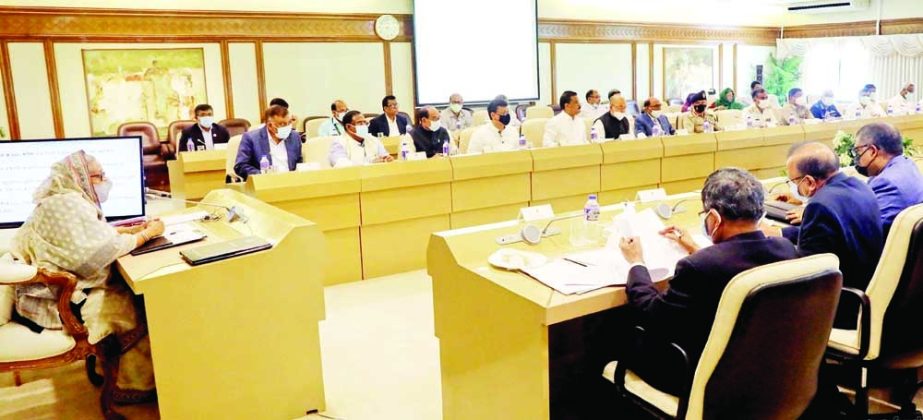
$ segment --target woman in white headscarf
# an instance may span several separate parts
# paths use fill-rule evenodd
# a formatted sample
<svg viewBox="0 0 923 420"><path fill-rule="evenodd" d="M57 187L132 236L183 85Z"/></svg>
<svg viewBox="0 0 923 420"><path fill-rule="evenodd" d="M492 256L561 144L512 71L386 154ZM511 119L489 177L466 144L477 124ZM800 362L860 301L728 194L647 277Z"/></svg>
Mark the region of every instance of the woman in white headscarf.
<svg viewBox="0 0 923 420"><path fill-rule="evenodd" d="M79 151L52 165L51 174L34 194L35 210L13 238L12 249L14 255L25 262L52 271L64 271L75 275L78 281L71 304L74 311L86 324L91 345L114 333L122 347L114 397L117 402L134 402L150 400L154 395L154 382L149 343L134 297L121 278L110 267L115 260L163 232L163 223L156 220L134 228L115 228L106 223L101 207L112 185L95 158ZM63 328L56 303L59 292L58 287L37 284L17 287L15 311L19 321L34 330Z"/></svg>

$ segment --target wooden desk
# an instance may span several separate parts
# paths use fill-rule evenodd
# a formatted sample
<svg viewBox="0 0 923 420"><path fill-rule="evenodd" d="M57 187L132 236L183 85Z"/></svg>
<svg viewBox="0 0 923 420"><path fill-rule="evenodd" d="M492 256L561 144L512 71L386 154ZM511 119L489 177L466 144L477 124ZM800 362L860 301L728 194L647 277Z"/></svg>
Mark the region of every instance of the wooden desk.
<svg viewBox="0 0 923 420"><path fill-rule="evenodd" d="M361 215L361 243L364 279L419 269L425 265L426 246L431 233L450 228L452 168L449 159L435 158L421 161L399 161L387 164L360 167L361 187L360 199Z"/></svg>
<svg viewBox="0 0 923 420"><path fill-rule="evenodd" d="M226 150L209 150L193 152L177 152L177 159L167 163L172 195L177 198L189 200L199 200L213 190L224 188L226 172Z"/></svg>
<svg viewBox="0 0 923 420"><path fill-rule="evenodd" d="M451 225L452 229L515 219L520 208L528 207L531 199L531 175L533 162L530 151L510 151L475 155L455 156L450 159L452 170L451 196L452 202Z"/></svg>
<svg viewBox="0 0 923 420"><path fill-rule="evenodd" d="M205 241L134 257L126 256L117 260L117 267L135 293L144 296L161 418L168 419L213 418L244 419L301 417L308 410L325 408L318 325L325 315L321 270L324 257L323 237L317 226L306 220L231 190L216 190L208 194L202 201L228 206L239 206L248 219L248 223L204 222L198 225L210 235ZM195 267L187 265L179 255L179 250L251 234L274 242L273 249ZM186 211L215 209L204 207L195 207Z"/></svg>
<svg viewBox="0 0 923 420"><path fill-rule="evenodd" d="M601 170L601 174L599 202L603 205L615 204L621 202L634 200L637 191L659 187L661 176L661 169L663 154L663 145L660 137L629 141L614 141L601 144L603 159Z"/></svg>
<svg viewBox="0 0 923 420"><path fill-rule="evenodd" d="M718 148L715 133L703 133L683 136L677 136L663 137L664 155L662 160L661 181L661 187L666 189L668 195L701 188L707 176L715 170L715 153Z"/></svg>
<svg viewBox="0 0 923 420"><path fill-rule="evenodd" d="M923 115L914 115L896 117L891 119L895 126L900 130L902 135L913 140L913 144L918 148L923 149Z"/></svg>
<svg viewBox="0 0 923 420"><path fill-rule="evenodd" d="M265 202L314 222L322 232L326 241L327 255L324 266L324 286L328 286L362 279L362 265L359 227L361 222L359 196L361 188L360 171L359 166L335 169L250 176L246 183L246 190L249 195Z"/></svg>
<svg viewBox="0 0 923 420"><path fill-rule="evenodd" d="M598 194L600 190L600 166L602 162L602 150L599 144L532 149L531 152L533 161L531 205L551 204L556 212L570 211L582 208L587 199L588 194Z"/></svg>
<svg viewBox="0 0 923 420"><path fill-rule="evenodd" d="M628 300L623 287L610 287L580 295L562 295L526 275L494 269L487 264L487 257L500 247L493 241L498 235L518 232L519 227L516 221L436 233L432 235L428 252L428 271L433 280L435 334L439 340L442 378L443 414L445 420L498 418L523 419L549 419L551 411L552 372L556 367L550 355L552 346L560 353L565 342L553 342L551 329L558 325L625 305ZM553 256L572 251L569 241L569 224L580 219L559 221L562 235L546 238L537 246L518 244L510 246ZM680 199L692 198L670 222L691 227L700 223L697 213L701 205L695 193L671 197L667 202L674 203ZM621 210L603 207L602 220L607 222Z"/></svg>

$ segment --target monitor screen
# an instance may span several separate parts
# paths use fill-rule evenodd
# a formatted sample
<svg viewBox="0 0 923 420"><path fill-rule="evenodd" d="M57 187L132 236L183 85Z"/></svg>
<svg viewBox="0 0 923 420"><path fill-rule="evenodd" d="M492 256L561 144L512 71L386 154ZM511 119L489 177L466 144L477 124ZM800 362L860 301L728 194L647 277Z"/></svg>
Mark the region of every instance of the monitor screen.
<svg viewBox="0 0 923 420"><path fill-rule="evenodd" d="M444 0L414 0L413 38L416 92L417 103L421 105L439 105L448 103L451 93L460 93L467 103L486 103L502 93L511 101L537 100L539 96L538 44L536 0L468 0L450 8Z"/></svg>
<svg viewBox="0 0 923 420"><path fill-rule="evenodd" d="M28 218L34 208L33 195L37 188L48 178L52 164L77 151L82 150L96 158L102 166L106 176L113 184L108 200L101 205L108 221L143 216L144 212L144 192L141 137L115 137L108 138L32 140L10 141L0 142L0 217L0 228L18 227Z"/></svg>

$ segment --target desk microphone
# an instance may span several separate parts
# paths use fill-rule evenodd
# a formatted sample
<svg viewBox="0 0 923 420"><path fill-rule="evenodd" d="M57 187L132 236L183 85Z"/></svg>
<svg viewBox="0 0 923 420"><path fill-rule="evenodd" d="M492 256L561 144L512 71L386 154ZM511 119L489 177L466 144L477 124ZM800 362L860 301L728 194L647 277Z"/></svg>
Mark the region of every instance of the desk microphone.
<svg viewBox="0 0 923 420"><path fill-rule="evenodd" d="M248 221L246 217L238 206L229 207L221 205L203 202L198 202L189 200L173 198L171 193L145 188L145 196L152 199L172 201L218 208L223 209L227 211L227 222L232 223L235 221L240 220L245 223Z"/></svg>
<svg viewBox="0 0 923 420"><path fill-rule="evenodd" d="M695 198L687 198L678 201L676 204L671 207L666 203L661 203L653 209L657 215L664 219L669 219L675 214L685 210L678 210L683 203L693 200Z"/></svg>

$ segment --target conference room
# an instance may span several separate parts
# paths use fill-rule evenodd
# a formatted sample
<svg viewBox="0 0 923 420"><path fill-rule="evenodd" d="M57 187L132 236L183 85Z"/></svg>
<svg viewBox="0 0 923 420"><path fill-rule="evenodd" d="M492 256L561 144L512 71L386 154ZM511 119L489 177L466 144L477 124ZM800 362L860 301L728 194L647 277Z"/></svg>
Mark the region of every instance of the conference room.
<svg viewBox="0 0 923 420"><path fill-rule="evenodd" d="M923 187L923 4L917 0L654 0L639 3L601 0L470 0L456 4L437 0L252 1L0 0L0 419L645 419L650 418L923 419Z"/></svg>

